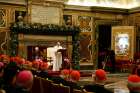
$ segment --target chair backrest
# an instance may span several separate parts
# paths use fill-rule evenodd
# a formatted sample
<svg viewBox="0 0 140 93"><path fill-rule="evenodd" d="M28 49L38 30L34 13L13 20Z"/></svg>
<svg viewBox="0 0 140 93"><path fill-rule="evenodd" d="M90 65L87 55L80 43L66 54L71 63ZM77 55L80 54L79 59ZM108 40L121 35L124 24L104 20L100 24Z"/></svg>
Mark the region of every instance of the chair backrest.
<svg viewBox="0 0 140 93"><path fill-rule="evenodd" d="M70 93L70 87L69 86L65 86L58 84L56 84L52 83L52 89L53 87L52 93Z"/></svg>
<svg viewBox="0 0 140 93"><path fill-rule="evenodd" d="M73 93L93 93L95 92L90 92L79 90L75 89L74 88Z"/></svg>
<svg viewBox="0 0 140 93"><path fill-rule="evenodd" d="M50 80L46 80L48 79L41 78L42 89L43 93L52 93L52 81Z"/></svg>
<svg viewBox="0 0 140 93"><path fill-rule="evenodd" d="M41 78L39 77L34 77L33 83L31 91L31 93L42 93L41 90Z"/></svg>
<svg viewBox="0 0 140 93"><path fill-rule="evenodd" d="M84 92L80 90L75 89L74 88L73 93L84 93Z"/></svg>

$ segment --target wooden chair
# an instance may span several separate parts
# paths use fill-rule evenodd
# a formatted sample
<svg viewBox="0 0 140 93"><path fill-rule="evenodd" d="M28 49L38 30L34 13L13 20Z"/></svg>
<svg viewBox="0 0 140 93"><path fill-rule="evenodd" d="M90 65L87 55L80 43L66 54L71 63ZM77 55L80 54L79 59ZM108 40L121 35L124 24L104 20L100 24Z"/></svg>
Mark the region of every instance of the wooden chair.
<svg viewBox="0 0 140 93"><path fill-rule="evenodd" d="M74 88L73 93L84 93L84 92L80 90L75 89Z"/></svg>
<svg viewBox="0 0 140 93"><path fill-rule="evenodd" d="M56 84L52 83L52 89L53 87L52 93L70 93L70 87L69 86L65 86L58 84Z"/></svg>
<svg viewBox="0 0 140 93"><path fill-rule="evenodd" d="M34 77L33 83L31 91L31 93L42 93L41 90L42 92L41 87L41 78L39 77Z"/></svg>
<svg viewBox="0 0 140 93"><path fill-rule="evenodd" d="M46 80L48 79L41 78L42 89L42 93L52 93L52 81L50 80Z"/></svg>

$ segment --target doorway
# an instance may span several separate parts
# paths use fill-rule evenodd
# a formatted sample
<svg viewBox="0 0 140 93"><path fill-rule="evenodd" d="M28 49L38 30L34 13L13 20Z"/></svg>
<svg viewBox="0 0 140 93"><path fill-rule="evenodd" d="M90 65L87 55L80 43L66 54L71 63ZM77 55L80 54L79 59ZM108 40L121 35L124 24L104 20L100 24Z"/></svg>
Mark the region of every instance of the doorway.
<svg viewBox="0 0 140 93"><path fill-rule="evenodd" d="M98 28L98 36L99 34L98 41L98 45L99 51L103 49L107 49L111 48L111 25L99 25Z"/></svg>
<svg viewBox="0 0 140 93"><path fill-rule="evenodd" d="M110 50L111 46L111 25L99 25L98 28L98 67L99 69L103 69L104 67L104 65L103 64L106 59L106 55L108 51L109 48Z"/></svg>

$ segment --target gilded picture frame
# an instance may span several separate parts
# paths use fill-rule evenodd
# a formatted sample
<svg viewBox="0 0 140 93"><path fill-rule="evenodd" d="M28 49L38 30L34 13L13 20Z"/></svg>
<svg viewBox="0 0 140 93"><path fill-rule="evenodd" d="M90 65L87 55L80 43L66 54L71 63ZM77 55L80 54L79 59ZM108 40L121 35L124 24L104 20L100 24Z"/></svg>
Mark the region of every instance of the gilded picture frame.
<svg viewBox="0 0 140 93"><path fill-rule="evenodd" d="M79 51L80 55L80 62L85 62L88 63L86 62L91 62L92 57L91 59L92 53L92 45L91 40L92 42L92 37L90 33L81 33L80 36L80 41L79 39L80 43L80 47ZM84 51L83 52L83 50L84 50Z"/></svg>
<svg viewBox="0 0 140 93"><path fill-rule="evenodd" d="M63 15L63 24L65 25L72 26L73 25L72 22L72 15Z"/></svg>
<svg viewBox="0 0 140 93"><path fill-rule="evenodd" d="M15 13L15 22L18 22L19 21L18 18L20 15L23 19L23 21L26 15L26 11L22 11L16 10Z"/></svg>
<svg viewBox="0 0 140 93"><path fill-rule="evenodd" d="M115 51L116 59L127 60L133 59L134 52L135 50L134 51L135 43L135 27L133 26L114 26L116 27L112 27L112 37L111 48Z"/></svg>
<svg viewBox="0 0 140 93"><path fill-rule="evenodd" d="M82 33L83 32L91 32L92 30L91 25L92 27L92 23L91 18L90 16L78 16L78 25L80 28Z"/></svg>

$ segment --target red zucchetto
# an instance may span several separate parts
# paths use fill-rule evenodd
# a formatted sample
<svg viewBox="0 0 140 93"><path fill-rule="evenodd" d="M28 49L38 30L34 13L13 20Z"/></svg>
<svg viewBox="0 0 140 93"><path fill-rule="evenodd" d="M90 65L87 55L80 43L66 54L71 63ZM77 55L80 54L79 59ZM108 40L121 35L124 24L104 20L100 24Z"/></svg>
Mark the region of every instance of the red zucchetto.
<svg viewBox="0 0 140 93"><path fill-rule="evenodd" d="M76 70L72 70L70 74L70 78L75 81L78 81L80 78L80 72Z"/></svg>
<svg viewBox="0 0 140 93"><path fill-rule="evenodd" d="M106 73L103 69L99 69L95 71L95 77L99 79L97 80L106 80L107 76L106 78Z"/></svg>
<svg viewBox="0 0 140 93"><path fill-rule="evenodd" d="M37 69L39 68L40 64L40 62L38 61L33 61L32 66Z"/></svg>
<svg viewBox="0 0 140 93"><path fill-rule="evenodd" d="M140 77L137 75L129 75L128 77L128 81L127 86L130 91L136 93L140 93Z"/></svg>
<svg viewBox="0 0 140 93"><path fill-rule="evenodd" d="M17 86L25 88L31 87L31 86L33 82L33 73L32 75L31 71L25 70L21 71L20 71L17 76L16 78L16 82Z"/></svg>
<svg viewBox="0 0 140 93"><path fill-rule="evenodd" d="M43 70L47 70L49 66L48 63L42 62L40 65L40 69Z"/></svg>

